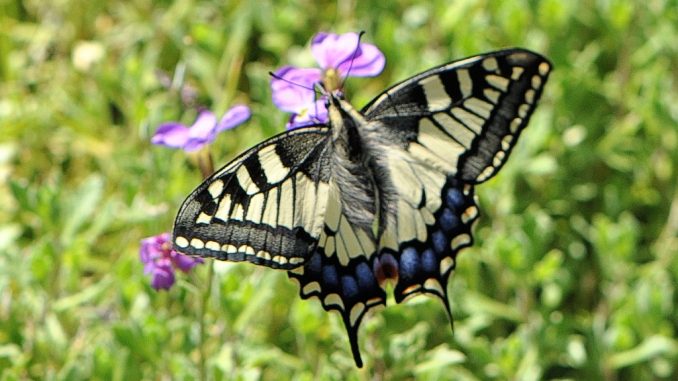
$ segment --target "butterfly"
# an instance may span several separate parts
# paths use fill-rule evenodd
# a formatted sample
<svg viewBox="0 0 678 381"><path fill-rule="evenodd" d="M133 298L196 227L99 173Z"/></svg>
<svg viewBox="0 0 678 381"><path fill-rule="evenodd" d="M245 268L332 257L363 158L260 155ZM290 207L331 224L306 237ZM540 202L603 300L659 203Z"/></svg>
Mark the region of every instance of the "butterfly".
<svg viewBox="0 0 678 381"><path fill-rule="evenodd" d="M435 67L393 86L358 111L337 92L327 92L328 122L290 130L254 146L212 175L188 196L179 210L173 230L173 246L181 253L232 261L243 261L287 271L290 278L298 282L302 299L317 297L326 311L338 310L346 328L356 366L363 367L358 344L358 328L366 313L374 307L386 304L386 282L392 282L396 303L416 294L428 294L440 298L451 321L447 284L459 251L473 243L471 228L480 213L474 199L474 186L491 178L502 167L535 108L552 67L548 60L535 52L516 48L479 55Z"/></svg>

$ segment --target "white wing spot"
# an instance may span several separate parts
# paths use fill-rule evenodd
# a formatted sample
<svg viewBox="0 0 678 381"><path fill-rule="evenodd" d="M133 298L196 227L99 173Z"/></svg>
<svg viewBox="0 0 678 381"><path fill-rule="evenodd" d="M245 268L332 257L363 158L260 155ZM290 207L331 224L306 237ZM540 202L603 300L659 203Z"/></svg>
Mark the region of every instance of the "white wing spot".
<svg viewBox="0 0 678 381"><path fill-rule="evenodd" d="M522 118L516 117L511 121L510 128L511 133L516 134L522 122Z"/></svg>
<svg viewBox="0 0 678 381"><path fill-rule="evenodd" d="M243 245L238 248L238 251L245 254L246 255L250 256L254 256L255 255L255 251L254 248L248 245Z"/></svg>
<svg viewBox="0 0 678 381"><path fill-rule="evenodd" d="M525 100L530 104L534 104L535 92L536 91L532 89L528 89L525 94Z"/></svg>
<svg viewBox="0 0 678 381"><path fill-rule="evenodd" d="M387 229L382 236L380 240L379 245L381 249L388 248L388 249L397 250L399 245L393 233L394 233L391 229Z"/></svg>
<svg viewBox="0 0 678 381"><path fill-rule="evenodd" d="M205 248L206 248L213 251L220 251L220 244L217 242L213 241L209 241L205 244Z"/></svg>
<svg viewBox="0 0 678 381"><path fill-rule="evenodd" d="M502 140L501 142L502 148L504 151L508 151L510 149L512 141L513 141L513 135L506 135Z"/></svg>
<svg viewBox="0 0 678 381"><path fill-rule="evenodd" d="M409 151L412 156L416 157L424 162L428 165L443 172L451 174L456 173L456 168L458 156L456 157L451 156L445 159L437 155L430 149L421 144L412 142L408 147Z"/></svg>
<svg viewBox="0 0 678 381"><path fill-rule="evenodd" d="M491 74L486 76L486 79L488 83L497 89L501 90L502 92L506 92L508 89L509 83L509 79L496 75Z"/></svg>
<svg viewBox="0 0 678 381"><path fill-rule="evenodd" d="M318 189L316 187L316 183L304 174L301 172L297 172L296 175L296 201L295 199L296 216L295 220L296 224L315 236L317 236L320 228L320 222L323 220L317 214L317 203L315 202Z"/></svg>
<svg viewBox="0 0 678 381"><path fill-rule="evenodd" d="M344 218L342 221L340 228L340 233L346 246L347 254L349 258L353 258L367 254L362 252L362 249L359 244L358 238L355 231L350 223Z"/></svg>
<svg viewBox="0 0 678 381"><path fill-rule="evenodd" d="M214 217L219 219L223 221L228 221L229 217L229 214L231 206L231 196L227 192L221 200L220 200L218 208L214 216Z"/></svg>
<svg viewBox="0 0 678 381"><path fill-rule="evenodd" d="M213 198L216 199L220 197L224 187L224 184L222 180L214 180L208 187L208 191Z"/></svg>
<svg viewBox="0 0 678 381"><path fill-rule="evenodd" d="M461 215L461 221L466 224L470 221L478 217L478 210L479 209L474 206L469 206Z"/></svg>
<svg viewBox="0 0 678 381"><path fill-rule="evenodd" d="M456 107L452 109L452 114L464 124L468 128L478 135L482 132L482 127L484 123L484 120L476 115L473 114L460 107Z"/></svg>
<svg viewBox="0 0 678 381"><path fill-rule="evenodd" d="M397 218L397 229L398 239L402 242L411 240L416 238L416 228L413 214L415 213L412 207L403 200L402 199L398 201Z"/></svg>
<svg viewBox="0 0 678 381"><path fill-rule="evenodd" d="M304 262L305 260L304 258L300 257L292 257L288 259L288 262L293 265L300 264Z"/></svg>
<svg viewBox="0 0 678 381"><path fill-rule="evenodd" d="M468 70L464 69L460 69L456 72L460 88L463 98L469 97L472 93L473 87L473 83Z"/></svg>
<svg viewBox="0 0 678 381"><path fill-rule="evenodd" d="M355 326L358 319L361 316L365 309L365 307L364 303L359 302L354 305L351 309L350 314L350 324L352 327Z"/></svg>
<svg viewBox="0 0 678 381"><path fill-rule="evenodd" d="M492 103L497 104L500 96L501 92L498 91L490 88L484 88L483 93L487 99L491 101Z"/></svg>
<svg viewBox="0 0 678 381"><path fill-rule="evenodd" d="M321 290L319 283L314 281L307 284L303 287L302 292L305 295L307 295L320 292Z"/></svg>
<svg viewBox="0 0 678 381"><path fill-rule="evenodd" d="M550 70L550 66L548 63L544 62L542 62L539 66L539 73L543 76L547 75Z"/></svg>
<svg viewBox="0 0 678 381"><path fill-rule="evenodd" d="M276 184L284 180L289 175L289 168L285 167L285 166L280 159L279 155L275 151L275 145L271 145L262 148L258 153L259 160L262 168L266 176L267 181L272 184Z"/></svg>
<svg viewBox="0 0 678 381"><path fill-rule="evenodd" d="M528 112L530 109L530 105L526 104L521 104L518 109L518 114L521 118L525 118L527 116Z"/></svg>
<svg viewBox="0 0 678 381"><path fill-rule="evenodd" d="M503 151L498 151L495 155L493 159L493 165L494 167L498 167L501 165L505 158L505 152Z"/></svg>
<svg viewBox="0 0 678 381"><path fill-rule="evenodd" d="M243 164L236 172L236 176L241 187L249 195L255 194L255 193L259 192L259 188L257 186L253 181L246 167Z"/></svg>
<svg viewBox="0 0 678 381"><path fill-rule="evenodd" d="M480 182L484 181L493 175L495 171L495 167L491 166L486 166L477 177L477 181Z"/></svg>
<svg viewBox="0 0 678 381"><path fill-rule="evenodd" d="M476 136L472 131L463 125L446 113L437 113L433 115L434 120L444 128L447 133L462 144L466 149L470 148L473 140Z"/></svg>
<svg viewBox="0 0 678 381"><path fill-rule="evenodd" d="M238 252L238 248L235 246L231 244L226 244L222 246L222 251L228 254L233 254L237 252Z"/></svg>
<svg viewBox="0 0 678 381"><path fill-rule="evenodd" d="M454 260L450 257L444 257L440 262L440 275L444 275L452 268L454 264Z"/></svg>
<svg viewBox="0 0 678 381"><path fill-rule="evenodd" d="M489 57L485 59L484 59L482 63L482 66L488 71L492 72L497 70L498 69L498 65L497 60L493 57Z"/></svg>
<svg viewBox="0 0 678 381"><path fill-rule="evenodd" d="M512 70L511 78L514 80L518 80L524 71L524 69L525 68L517 66L519 67L514 67Z"/></svg>
<svg viewBox="0 0 678 381"><path fill-rule="evenodd" d="M468 245L471 241L471 237L467 234L461 234L457 236L451 241L451 249L456 251L459 247Z"/></svg>
<svg viewBox="0 0 678 381"><path fill-rule="evenodd" d="M481 100L477 98L473 97L474 98L470 98L464 102L464 106L483 118L489 118L493 108L493 105L487 102Z"/></svg>
<svg viewBox="0 0 678 381"><path fill-rule="evenodd" d="M329 194L327 207L325 217L325 223L331 231L336 232L338 228L341 217L341 204L336 184L332 182L329 189L328 194Z"/></svg>
<svg viewBox="0 0 678 381"><path fill-rule="evenodd" d="M359 231L358 229L357 236L359 241L362 248L366 251L365 254L368 258L374 253L376 248L375 247L374 241L370 238L364 230L360 229Z"/></svg>
<svg viewBox="0 0 678 381"><path fill-rule="evenodd" d="M186 238L182 236L179 236L175 238L175 243L178 247L183 248L185 248L189 246L189 242Z"/></svg>
<svg viewBox="0 0 678 381"><path fill-rule="evenodd" d="M249 201L248 207L245 219L254 223L261 223L263 212L264 202L265 198L263 193L258 193L251 197Z"/></svg>
<svg viewBox="0 0 678 381"><path fill-rule="evenodd" d="M428 119L426 118L420 121L418 139L420 144L426 147L435 155L440 158L439 162L448 169L452 170L456 169L456 159L465 151L464 147L447 136L436 126Z"/></svg>
<svg viewBox="0 0 678 381"><path fill-rule="evenodd" d="M427 78L419 82L424 91L428 105L428 111L434 112L446 109L452 104L452 100L446 92L443 84L439 76L435 75Z"/></svg>
<svg viewBox="0 0 678 381"><path fill-rule="evenodd" d="M244 217L245 211L242 204L236 203L234 204L232 212L230 216L230 219L241 221L243 221Z"/></svg>
<svg viewBox="0 0 678 381"><path fill-rule="evenodd" d="M341 233L342 228L340 223L340 233L335 237L336 253L339 261L342 266L348 265L349 259L349 254L348 249L346 245L346 240ZM346 221L344 218L342 221Z"/></svg>
<svg viewBox="0 0 678 381"><path fill-rule="evenodd" d="M280 264L287 264L288 261L286 257L278 255L272 257L272 261L273 261Z"/></svg>
<svg viewBox="0 0 678 381"><path fill-rule="evenodd" d="M336 247L335 243L336 239L335 237L327 237L327 239L325 249L325 253L328 257L334 255L332 254L336 254Z"/></svg>
<svg viewBox="0 0 678 381"><path fill-rule="evenodd" d="M256 257L264 259L270 261L271 259L271 255L269 254L271 253L261 250L256 253Z"/></svg>
<svg viewBox="0 0 678 381"><path fill-rule="evenodd" d="M416 239L422 242L425 242L427 237L427 228L420 210L418 210L413 213L414 220L413 223L416 230Z"/></svg>
<svg viewBox="0 0 678 381"><path fill-rule="evenodd" d="M194 238L190 240L190 245L196 249L203 249L204 247L204 243L202 240L195 238Z"/></svg>
<svg viewBox="0 0 678 381"><path fill-rule="evenodd" d="M542 80L540 76L538 75L534 75L532 78L532 86L534 89L538 89L540 88L542 84Z"/></svg>
<svg viewBox="0 0 678 381"><path fill-rule="evenodd" d="M272 188L269 192L267 197L265 206L264 211L261 222L268 225L272 227L277 227L278 211L278 188Z"/></svg>
<svg viewBox="0 0 678 381"><path fill-rule="evenodd" d="M439 295L445 295L445 293L440 283L437 279L433 278L428 278L424 283L424 288L428 290L431 290L435 292Z"/></svg>
<svg viewBox="0 0 678 381"><path fill-rule="evenodd" d="M333 293L326 296L323 302L326 306L336 305L342 309L344 309L344 305L342 300L340 296L337 293Z"/></svg>
<svg viewBox="0 0 678 381"><path fill-rule="evenodd" d="M293 185L292 180L288 179L279 186L280 196L280 204L278 204L279 211L278 216L278 224L285 227L291 229L295 226L294 219L294 214Z"/></svg>
<svg viewBox="0 0 678 381"><path fill-rule="evenodd" d="M211 223L212 219L212 217L203 212L200 212L200 213L196 219L195 222L197 224L207 224Z"/></svg>

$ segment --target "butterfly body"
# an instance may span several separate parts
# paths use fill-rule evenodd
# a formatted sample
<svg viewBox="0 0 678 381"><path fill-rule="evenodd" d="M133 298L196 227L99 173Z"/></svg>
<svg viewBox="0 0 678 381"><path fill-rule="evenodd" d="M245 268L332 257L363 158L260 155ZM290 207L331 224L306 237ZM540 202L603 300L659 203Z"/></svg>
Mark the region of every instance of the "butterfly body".
<svg viewBox="0 0 678 381"><path fill-rule="evenodd" d="M385 281L393 281L396 302L421 293L434 295L442 300L448 314L447 282L459 250L472 244L471 228L479 213L474 198L474 186L490 178L504 163L534 109L550 70L550 64L540 55L521 49L511 49L473 57L431 69L391 87L359 112L338 94L328 93L328 123L296 129L279 135L252 148L218 171L197 188L182 205L175 222L174 245L182 253L235 261L246 261L288 271L290 278L299 282L301 298L318 297L326 310L338 310L346 326L355 362L362 367L357 335L360 322L371 307L386 304Z"/></svg>

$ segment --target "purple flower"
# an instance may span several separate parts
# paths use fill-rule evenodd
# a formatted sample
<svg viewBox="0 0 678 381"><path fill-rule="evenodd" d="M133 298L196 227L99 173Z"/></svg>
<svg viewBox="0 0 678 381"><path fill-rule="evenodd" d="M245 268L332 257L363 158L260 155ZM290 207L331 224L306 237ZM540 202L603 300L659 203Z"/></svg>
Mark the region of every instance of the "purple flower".
<svg viewBox="0 0 678 381"><path fill-rule="evenodd" d="M384 56L375 45L359 42L359 33L347 33L339 35L328 33L318 33L313 37L311 45L312 54L321 68L298 68L287 66L278 69L271 81L272 96L274 104L282 110L293 114L287 126L288 129L316 123L323 123L327 121L327 112L323 97L317 98L315 92L315 85L322 81L324 89L329 92L340 91L343 80L348 76L364 77L375 76L381 73L385 64Z"/></svg>
<svg viewBox="0 0 678 381"><path fill-rule="evenodd" d="M187 126L178 122L169 122L160 125L151 140L153 144L163 145L174 148L181 148L188 152L197 150L214 140L219 132L233 128L243 123L250 118L251 114L250 110L247 106L241 105L237 105L228 110L219 122L212 112L202 109L193 125Z"/></svg>
<svg viewBox="0 0 678 381"><path fill-rule="evenodd" d="M152 277L151 285L155 290L168 289L174 284L175 280L174 270L178 269L186 273L198 264L204 262L202 258L186 256L175 251L171 248L170 233L163 233L158 235L146 238L141 241L140 254L140 259L144 265L144 273Z"/></svg>

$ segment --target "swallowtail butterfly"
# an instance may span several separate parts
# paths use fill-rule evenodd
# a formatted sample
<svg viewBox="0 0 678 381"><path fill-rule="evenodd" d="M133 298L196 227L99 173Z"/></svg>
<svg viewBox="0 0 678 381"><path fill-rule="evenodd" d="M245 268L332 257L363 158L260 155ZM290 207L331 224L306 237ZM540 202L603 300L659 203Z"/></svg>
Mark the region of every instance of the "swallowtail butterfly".
<svg viewBox="0 0 678 381"><path fill-rule="evenodd" d="M479 217L473 187L491 177L502 167L533 112L552 67L546 58L524 49L509 49L475 56L433 68L391 87L358 112L337 92L327 94L329 122L287 131L250 149L205 180L182 204L174 225L173 242L177 252L232 261L243 261L288 271L289 277L299 282L301 298L318 297L325 310L338 310L345 324L356 365L362 366L358 343L358 326L369 309L386 303L385 281L393 281L395 298L398 303L418 293L437 295L450 315L447 284L459 250L472 244L471 224Z"/></svg>

